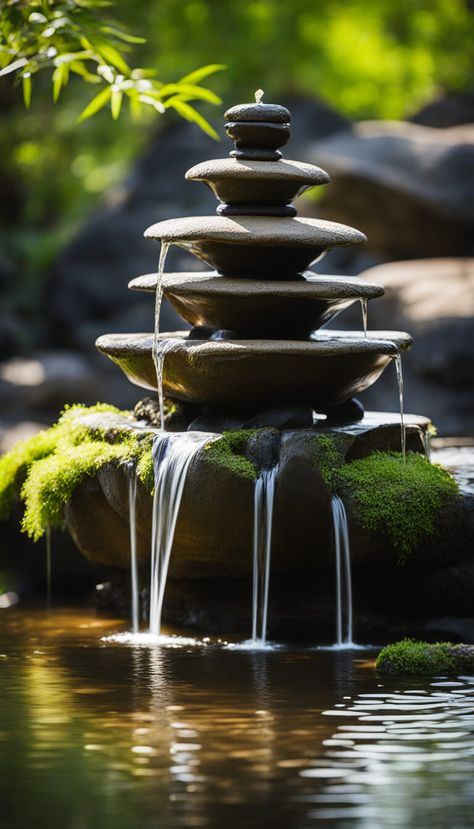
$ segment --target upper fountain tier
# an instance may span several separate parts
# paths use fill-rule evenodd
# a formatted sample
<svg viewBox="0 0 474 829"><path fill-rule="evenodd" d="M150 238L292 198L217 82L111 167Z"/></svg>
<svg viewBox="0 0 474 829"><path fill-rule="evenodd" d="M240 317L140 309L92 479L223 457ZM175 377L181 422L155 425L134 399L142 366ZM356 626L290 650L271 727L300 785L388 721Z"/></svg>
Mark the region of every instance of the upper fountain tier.
<svg viewBox="0 0 474 829"><path fill-rule="evenodd" d="M328 183L329 177L325 171L314 165L281 159L279 148L288 141L290 113L282 106L259 103L236 106L226 112L226 130L236 145L229 158L211 160L194 166L186 174L187 179L206 182L220 201L216 216L202 216L162 221L148 228L144 236L183 247L223 275L236 277L294 279L332 247L364 244L366 236L352 227L319 219L295 218L297 211L291 203L294 198L309 188Z"/></svg>

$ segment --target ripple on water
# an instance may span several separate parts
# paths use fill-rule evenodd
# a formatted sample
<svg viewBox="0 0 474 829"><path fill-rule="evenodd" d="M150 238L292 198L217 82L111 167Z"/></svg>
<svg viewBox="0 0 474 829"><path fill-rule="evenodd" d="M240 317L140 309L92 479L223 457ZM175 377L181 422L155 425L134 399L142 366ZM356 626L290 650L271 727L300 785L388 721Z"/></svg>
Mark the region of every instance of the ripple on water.
<svg viewBox="0 0 474 829"><path fill-rule="evenodd" d="M322 712L324 716L345 718L331 737L323 741L325 753L314 758L309 765L299 770L299 776L317 786L317 791L306 798L325 807L307 814L314 820L343 821L341 825L386 826L417 825L417 809L423 796L423 818L432 817L435 826L439 808L446 808L447 800L453 803L453 825L457 825L455 810L471 809L474 802L474 787L466 781L474 777L474 677L459 677L454 680L437 679L430 684L429 689L362 693L343 705L339 702L331 709ZM426 790L419 789L428 766L430 770L428 781L424 778Z"/></svg>

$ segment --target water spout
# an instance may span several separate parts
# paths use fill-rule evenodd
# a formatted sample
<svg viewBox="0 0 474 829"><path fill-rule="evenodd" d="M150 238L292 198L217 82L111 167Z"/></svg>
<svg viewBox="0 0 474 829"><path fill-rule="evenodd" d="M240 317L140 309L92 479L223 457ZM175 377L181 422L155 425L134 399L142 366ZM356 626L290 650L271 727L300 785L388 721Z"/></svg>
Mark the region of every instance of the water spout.
<svg viewBox="0 0 474 829"><path fill-rule="evenodd" d="M353 617L350 548L347 516L343 501L338 495L334 494L331 501L333 519L334 539L336 566L336 614L337 646L349 646L353 646Z"/></svg>
<svg viewBox="0 0 474 829"><path fill-rule="evenodd" d="M131 611L132 633L139 633L139 601L138 578L137 551L136 512L137 480L136 468L131 464L127 467L128 479L129 518L130 538L130 559L131 581Z"/></svg>
<svg viewBox="0 0 474 829"><path fill-rule="evenodd" d="M252 615L252 644L263 646L266 642L271 554L273 510L275 486L278 473L278 464L271 469L262 471L255 483L254 498L253 570Z"/></svg>
<svg viewBox="0 0 474 829"><path fill-rule="evenodd" d="M199 432L167 433L160 433L155 436L153 447L153 457L155 480L155 491L153 505L150 599L150 612L149 633L155 636L160 636L163 604L169 564L180 506L188 471L194 457L204 445L216 439L216 435Z"/></svg>

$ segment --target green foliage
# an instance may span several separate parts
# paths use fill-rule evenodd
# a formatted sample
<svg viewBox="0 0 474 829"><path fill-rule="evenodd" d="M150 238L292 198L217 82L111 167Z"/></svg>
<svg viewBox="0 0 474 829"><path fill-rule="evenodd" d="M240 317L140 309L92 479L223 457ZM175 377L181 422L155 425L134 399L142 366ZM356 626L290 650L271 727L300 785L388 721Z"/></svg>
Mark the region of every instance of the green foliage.
<svg viewBox="0 0 474 829"><path fill-rule="evenodd" d="M255 434L255 430L238 430L232 431L224 432L221 438L215 441L211 442L205 447L206 457L210 462L236 475L254 481L258 473L256 467L243 453L245 450L248 440Z"/></svg>
<svg viewBox="0 0 474 829"><path fill-rule="evenodd" d="M393 675L427 675L431 676L462 673L474 670L474 646L456 645L446 642L432 644L407 638L399 642L387 646L379 653L376 663L376 669L381 673Z"/></svg>
<svg viewBox="0 0 474 829"><path fill-rule="evenodd" d="M130 34L127 29L101 17L101 12L108 3L101 0L12 0L3 4L0 20L0 76L14 73L22 83L25 107L31 106L32 78L43 69L51 70L53 101L57 102L63 88L68 84L71 73L89 84L106 85L94 97L81 113L80 120L91 117L109 103L113 120L119 117L124 96L128 99L131 112L136 118L144 107L150 107L160 114L171 107L184 117L195 122L211 137L218 138L215 130L189 102L197 100L219 105L221 99L210 90L199 85L200 81L225 67L217 64L207 65L172 84L166 84L155 79L155 69L132 68L125 59L133 44L145 44L145 39Z"/></svg>
<svg viewBox="0 0 474 829"><path fill-rule="evenodd" d="M139 434L128 429L114 426L93 430L80 421L81 416L108 412L126 417L130 415L106 404L98 404L92 407L77 405L66 408L55 425L31 438L18 444L11 452L0 458L0 518L8 515L16 498L20 498L25 506L22 528L36 542L48 527L62 526L64 506L68 503L75 489L85 478L93 476L103 466L108 463L122 464L133 463L136 467L138 477L151 494L154 485L152 455L152 436Z"/></svg>
<svg viewBox="0 0 474 829"><path fill-rule="evenodd" d="M400 563L404 563L407 557L420 541L433 533L437 516L442 508L459 495L459 487L447 471L438 465L430 464L425 457L417 453L407 453L405 463L400 452L375 452L365 458L353 461L340 467L335 478L335 488L341 495L352 513L365 529L386 533L398 555Z"/></svg>

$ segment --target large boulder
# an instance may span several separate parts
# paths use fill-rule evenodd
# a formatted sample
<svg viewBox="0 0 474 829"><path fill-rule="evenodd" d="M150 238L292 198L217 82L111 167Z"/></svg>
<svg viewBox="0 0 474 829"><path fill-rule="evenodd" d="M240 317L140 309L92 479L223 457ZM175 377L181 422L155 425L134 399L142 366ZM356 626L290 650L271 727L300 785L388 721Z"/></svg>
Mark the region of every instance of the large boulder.
<svg viewBox="0 0 474 829"><path fill-rule="evenodd" d="M306 153L306 159L321 166L329 172L333 181L316 207L323 217L354 224L368 235L370 250L385 259L436 256L465 256L474 253L474 128L472 124L443 129L438 129L401 121L370 121L357 123L350 129L314 143Z"/></svg>
<svg viewBox="0 0 474 829"><path fill-rule="evenodd" d="M474 259L467 258L433 259L394 262L371 268L360 274L361 278L381 283L386 291L383 300L369 303L369 328L393 327L409 331L414 337L414 346L403 357L405 405L408 411L426 411L442 435L472 435L474 431L474 354L470 345L474 338ZM368 407L384 410L394 407L397 395L394 375L387 373L377 383L362 395L363 402ZM348 314L346 320L349 327L355 320Z"/></svg>

